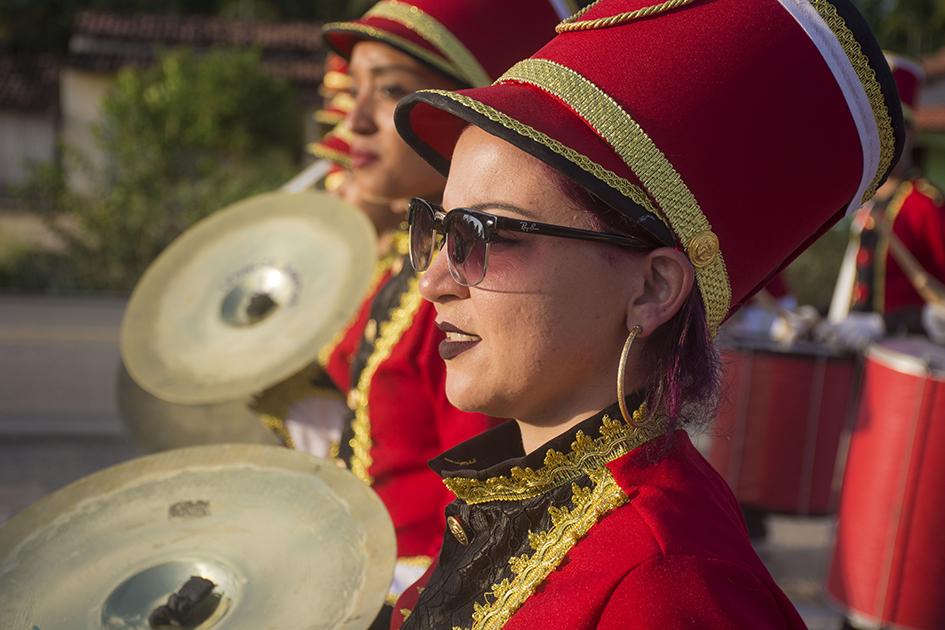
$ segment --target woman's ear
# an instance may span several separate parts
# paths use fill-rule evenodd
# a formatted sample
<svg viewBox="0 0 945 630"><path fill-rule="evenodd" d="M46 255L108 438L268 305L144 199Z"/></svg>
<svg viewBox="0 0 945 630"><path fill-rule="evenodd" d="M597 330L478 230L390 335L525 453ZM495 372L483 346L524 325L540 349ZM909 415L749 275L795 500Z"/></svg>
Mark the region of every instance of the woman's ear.
<svg viewBox="0 0 945 630"><path fill-rule="evenodd" d="M694 270L685 253L673 248L663 247L648 252L640 261L638 271L642 280L642 286L631 299L627 308L627 330L636 325L642 326L644 336L649 334L672 318L686 302L693 288L694 278Z"/></svg>

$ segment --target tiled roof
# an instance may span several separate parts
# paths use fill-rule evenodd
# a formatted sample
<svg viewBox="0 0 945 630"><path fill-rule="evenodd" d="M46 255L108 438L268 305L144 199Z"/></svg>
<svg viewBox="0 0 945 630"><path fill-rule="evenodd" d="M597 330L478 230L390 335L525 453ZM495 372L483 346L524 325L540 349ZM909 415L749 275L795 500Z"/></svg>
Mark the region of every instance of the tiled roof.
<svg viewBox="0 0 945 630"><path fill-rule="evenodd" d="M215 45L246 46L258 46L266 50L317 54L323 50L320 25L309 22L265 22L202 16L188 16L145 14L123 15L109 13L81 12L76 16L72 34L114 40L170 45L208 46Z"/></svg>
<svg viewBox="0 0 945 630"><path fill-rule="evenodd" d="M234 47L257 48L261 51L263 64L273 75L285 78L303 89L303 95L311 92L313 99L322 75L325 50L321 42L321 28L319 24L308 22L266 22L199 16L155 15L147 14L123 15L108 13L80 12L75 20L66 63L70 67L99 72L113 72L125 66L139 66L152 63L159 51L177 46L184 46L196 49L215 47Z"/></svg>
<svg viewBox="0 0 945 630"><path fill-rule="evenodd" d="M12 56L2 55L0 59L0 108L28 111L45 110L55 105L58 92L58 64L52 56L29 57L25 56Z"/></svg>

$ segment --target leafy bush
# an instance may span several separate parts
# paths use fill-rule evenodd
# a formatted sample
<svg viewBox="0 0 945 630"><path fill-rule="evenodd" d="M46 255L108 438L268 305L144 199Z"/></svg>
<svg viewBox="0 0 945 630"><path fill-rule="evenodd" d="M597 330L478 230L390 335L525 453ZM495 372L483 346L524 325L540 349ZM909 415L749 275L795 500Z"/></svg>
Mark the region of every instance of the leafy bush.
<svg viewBox="0 0 945 630"><path fill-rule="evenodd" d="M80 157L66 150L63 160L68 169L46 165L37 168L25 192L31 207L44 214L51 229L66 243L65 252L50 264L46 288L129 291L145 268L174 238L199 219L246 196L276 188L292 176L302 143L301 114L289 85L264 74L257 53L220 51L199 55L185 50L164 54L153 69L122 71L104 103L104 121L97 134L108 164L104 172L97 172ZM64 173L71 168L91 176L96 194L82 197L68 190Z"/></svg>

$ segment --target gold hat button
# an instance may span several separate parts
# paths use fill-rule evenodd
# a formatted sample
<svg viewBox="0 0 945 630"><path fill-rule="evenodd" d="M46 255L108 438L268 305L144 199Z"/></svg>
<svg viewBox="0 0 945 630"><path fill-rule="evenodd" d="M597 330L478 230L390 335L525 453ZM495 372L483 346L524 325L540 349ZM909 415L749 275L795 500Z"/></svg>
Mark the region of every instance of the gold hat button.
<svg viewBox="0 0 945 630"><path fill-rule="evenodd" d="M710 229L696 234L691 237L688 244L687 251L689 259L696 268L703 268L711 264L717 257L720 250L720 246L718 238Z"/></svg>
<svg viewBox="0 0 945 630"><path fill-rule="evenodd" d="M464 546L468 544L468 538L459 520L453 516L449 516L447 519L447 524L450 531L457 541Z"/></svg>

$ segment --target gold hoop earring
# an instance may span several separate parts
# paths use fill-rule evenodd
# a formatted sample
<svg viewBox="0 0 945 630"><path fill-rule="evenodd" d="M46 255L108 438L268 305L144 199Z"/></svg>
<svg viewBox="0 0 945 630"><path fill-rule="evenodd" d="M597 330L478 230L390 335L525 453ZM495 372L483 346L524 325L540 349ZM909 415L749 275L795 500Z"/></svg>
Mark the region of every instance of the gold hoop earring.
<svg viewBox="0 0 945 630"><path fill-rule="evenodd" d="M633 426L639 425L633 421L631 413L627 407L625 399L625 391L624 387L626 370L626 365L630 351L637 336L643 332L641 325L634 325L630 330L622 351L618 368L617 381L617 395L619 408L625 422Z"/></svg>

